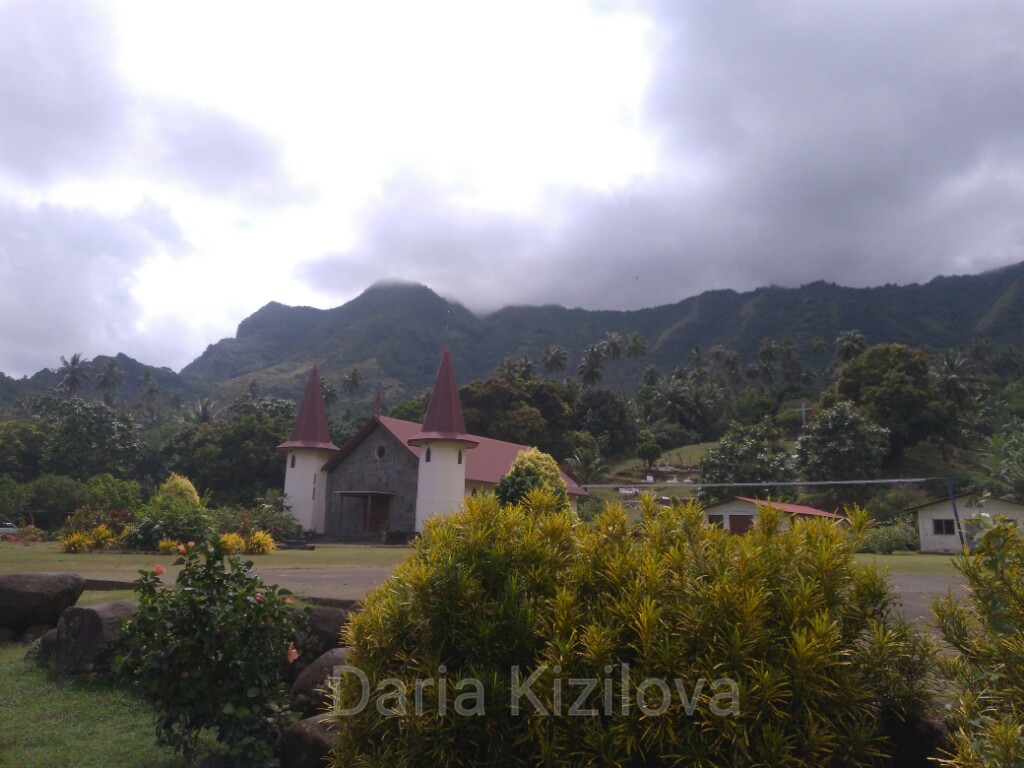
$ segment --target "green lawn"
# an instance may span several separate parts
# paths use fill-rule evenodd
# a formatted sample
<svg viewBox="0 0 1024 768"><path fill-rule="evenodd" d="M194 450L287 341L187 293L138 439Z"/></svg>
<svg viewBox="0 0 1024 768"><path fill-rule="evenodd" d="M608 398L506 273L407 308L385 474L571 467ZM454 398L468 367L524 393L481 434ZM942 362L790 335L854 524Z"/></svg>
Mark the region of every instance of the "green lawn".
<svg viewBox="0 0 1024 768"><path fill-rule="evenodd" d="M87 578L103 577L115 580L134 581L140 569L150 569L156 564L162 564L172 575L178 572L171 564L177 556L148 553L122 553L115 551L99 551L86 554L68 554L59 552L57 542L46 542L23 545L4 542L0 544L0 573L19 573L52 571L77 573ZM411 550L407 547L328 544L318 546L314 551L280 550L270 555L246 557L253 561L256 569L265 568L295 569L352 566L393 566L405 559Z"/></svg>
<svg viewBox="0 0 1024 768"><path fill-rule="evenodd" d="M8 768L108 768L115 765L124 768L181 768L184 761L169 749L156 747L154 724L149 708L135 696L108 683L78 679L60 680L38 664L25 658L26 645L0 644L0 766Z"/></svg>
<svg viewBox="0 0 1024 768"><path fill-rule="evenodd" d="M873 562L879 566L887 569L893 574L911 574L927 576L956 577L958 573L953 564L953 556L949 555L929 554L923 554L915 552L902 552L889 555L859 554L855 556L858 561L866 563Z"/></svg>

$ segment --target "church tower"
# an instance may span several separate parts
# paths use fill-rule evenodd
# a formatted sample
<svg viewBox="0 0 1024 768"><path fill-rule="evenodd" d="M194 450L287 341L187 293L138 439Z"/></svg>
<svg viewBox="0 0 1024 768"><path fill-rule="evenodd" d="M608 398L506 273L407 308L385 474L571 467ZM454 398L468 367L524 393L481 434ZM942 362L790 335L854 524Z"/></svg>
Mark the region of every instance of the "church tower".
<svg viewBox="0 0 1024 768"><path fill-rule="evenodd" d="M289 440L277 446L277 450L287 454L287 459L284 491L293 516L305 532L324 532L327 503L326 472L322 469L326 463L340 449L331 443L317 365L314 363L309 381Z"/></svg>
<svg viewBox="0 0 1024 768"><path fill-rule="evenodd" d="M438 514L448 514L460 507L465 493L466 464L465 453L479 444L467 434L449 351L446 345L441 360L421 431L408 440L409 445L419 447L419 462L415 522L415 531L422 532L426 519Z"/></svg>

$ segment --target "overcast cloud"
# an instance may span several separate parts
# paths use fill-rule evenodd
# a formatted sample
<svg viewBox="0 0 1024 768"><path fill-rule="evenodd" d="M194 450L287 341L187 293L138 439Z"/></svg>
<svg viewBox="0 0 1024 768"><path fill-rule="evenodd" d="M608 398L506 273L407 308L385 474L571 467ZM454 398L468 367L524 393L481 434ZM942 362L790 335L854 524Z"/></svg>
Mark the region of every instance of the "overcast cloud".
<svg viewBox="0 0 1024 768"><path fill-rule="evenodd" d="M327 307L347 301L379 279L417 280L479 312L524 303L625 309L674 302L704 290L827 280L854 286L925 281L939 274L974 273L1024 259L1024 4L1000 2L836 2L601 4L574 2L375 4L371 12L303 2L285 10L206 4L0 0L0 370L15 376L57 364L60 355L128 353L150 364L181 367L268 300Z"/></svg>

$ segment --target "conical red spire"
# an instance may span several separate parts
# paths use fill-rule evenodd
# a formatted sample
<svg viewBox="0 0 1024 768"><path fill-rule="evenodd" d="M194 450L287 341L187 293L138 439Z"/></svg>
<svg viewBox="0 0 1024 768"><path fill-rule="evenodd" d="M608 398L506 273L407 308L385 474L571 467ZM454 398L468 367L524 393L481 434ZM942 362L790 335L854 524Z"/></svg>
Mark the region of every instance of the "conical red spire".
<svg viewBox="0 0 1024 768"><path fill-rule="evenodd" d="M309 381L289 441L277 446L278 450L287 451L293 449L311 449L335 451L340 449L331 442L326 415L326 410L321 391L317 364L314 363Z"/></svg>
<svg viewBox="0 0 1024 768"><path fill-rule="evenodd" d="M441 360L423 423L422 430L409 440L410 445L417 446L433 440L454 441L462 442L468 447L475 447L478 443L467 434L448 346L446 344Z"/></svg>

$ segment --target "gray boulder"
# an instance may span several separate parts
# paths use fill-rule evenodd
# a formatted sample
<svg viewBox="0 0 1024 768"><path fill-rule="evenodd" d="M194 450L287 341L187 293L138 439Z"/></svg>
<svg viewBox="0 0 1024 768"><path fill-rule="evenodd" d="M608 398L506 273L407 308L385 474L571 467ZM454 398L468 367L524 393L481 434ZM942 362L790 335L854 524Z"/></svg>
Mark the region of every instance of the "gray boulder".
<svg viewBox="0 0 1024 768"><path fill-rule="evenodd" d="M42 638L48 631L55 629L55 625L34 625L27 628L23 633L21 638L22 642L31 643Z"/></svg>
<svg viewBox="0 0 1024 768"><path fill-rule="evenodd" d="M291 688L291 709L308 716L321 713L330 706L328 691L334 668L345 664L350 652L350 648L334 648L319 657L305 668Z"/></svg>
<svg viewBox="0 0 1024 768"><path fill-rule="evenodd" d="M299 721L291 726L282 734L280 744L280 768L323 768L326 759L337 741L337 723L332 715L325 714Z"/></svg>
<svg viewBox="0 0 1024 768"><path fill-rule="evenodd" d="M76 574L66 573L34 573L30 574L0 574L0 626L22 631L34 625L56 625L62 612L75 604L85 588L85 580Z"/></svg>
<svg viewBox="0 0 1024 768"><path fill-rule="evenodd" d="M52 662L55 654L57 638L57 629L51 629L42 636L40 640L40 653L39 651L40 660L48 664Z"/></svg>
<svg viewBox="0 0 1024 768"><path fill-rule="evenodd" d="M120 601L107 604L85 607L71 607L63 613L58 624L54 660L57 671L62 674L72 674L109 671L114 655L114 645L120 625L137 611L137 603Z"/></svg>

